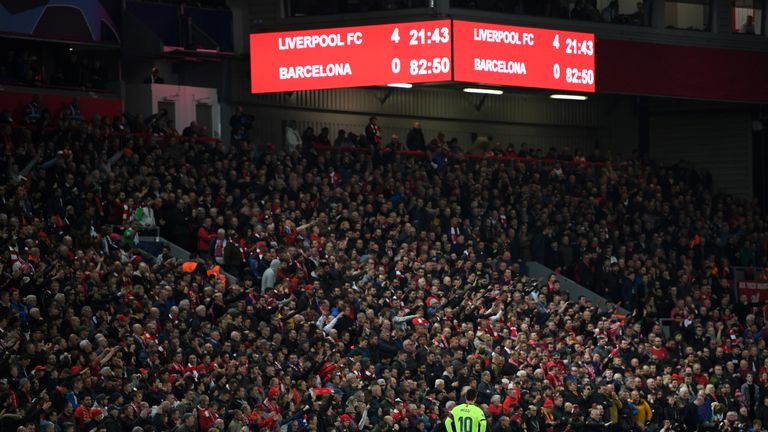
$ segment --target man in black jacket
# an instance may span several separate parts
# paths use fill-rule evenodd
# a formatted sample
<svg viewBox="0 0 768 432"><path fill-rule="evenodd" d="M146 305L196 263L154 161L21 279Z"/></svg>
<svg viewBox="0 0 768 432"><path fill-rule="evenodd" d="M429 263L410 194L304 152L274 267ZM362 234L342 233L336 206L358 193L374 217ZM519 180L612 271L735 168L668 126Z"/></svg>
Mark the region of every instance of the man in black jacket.
<svg viewBox="0 0 768 432"><path fill-rule="evenodd" d="M399 350L397 346L395 341L392 341L391 337L386 331L380 335L380 339L378 343L379 351L383 359L384 358L394 358L397 354Z"/></svg>
<svg viewBox="0 0 768 432"><path fill-rule="evenodd" d="M546 426L544 421L538 410L535 405L530 405L527 410L524 414L523 418L524 424L524 430L528 432L544 432Z"/></svg>
<svg viewBox="0 0 768 432"><path fill-rule="evenodd" d="M102 426L109 432L118 432L122 431L121 426L119 419L119 411L118 407L114 405L110 405L107 409L107 415L103 417Z"/></svg>
<svg viewBox="0 0 768 432"><path fill-rule="evenodd" d="M582 429L585 432L597 432L606 430L606 424L602 420L602 414L600 410L596 408L590 409L590 415Z"/></svg>
<svg viewBox="0 0 768 432"><path fill-rule="evenodd" d="M698 412L699 407L703 405L704 401L703 397L697 397L694 401L687 404L684 410L683 415L683 423L685 430L690 431L696 431L700 423L699 419Z"/></svg>
<svg viewBox="0 0 768 432"><path fill-rule="evenodd" d="M478 392L477 401L479 405L486 404L490 404L491 397L496 393L491 382L491 373L488 371L484 371L481 376L481 381L478 386Z"/></svg>
<svg viewBox="0 0 768 432"><path fill-rule="evenodd" d="M768 395L762 397L762 402L757 407L755 411L755 418L761 420L763 425L768 425Z"/></svg>
<svg viewBox="0 0 768 432"><path fill-rule="evenodd" d="M520 425L515 422L512 422L508 416L502 416L496 424L492 427L492 432L515 432L521 430Z"/></svg>
<svg viewBox="0 0 768 432"><path fill-rule="evenodd" d="M414 122L413 127L409 132L406 139L406 146L408 150L421 151L426 150L426 144L424 135L419 122Z"/></svg>

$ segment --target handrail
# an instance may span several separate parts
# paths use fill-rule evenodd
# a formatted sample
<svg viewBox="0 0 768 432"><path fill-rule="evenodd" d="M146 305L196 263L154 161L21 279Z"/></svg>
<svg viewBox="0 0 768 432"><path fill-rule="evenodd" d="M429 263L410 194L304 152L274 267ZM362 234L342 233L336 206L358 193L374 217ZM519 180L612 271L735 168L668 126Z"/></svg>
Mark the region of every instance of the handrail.
<svg viewBox="0 0 768 432"><path fill-rule="evenodd" d="M139 236L139 242L154 243L161 243L169 246L172 255L175 258L186 261L191 257L191 253L185 249L166 239L159 236L159 227L158 229L158 236L154 237L150 236ZM237 283L238 279L222 269L222 271L230 284Z"/></svg>
<svg viewBox="0 0 768 432"><path fill-rule="evenodd" d="M554 274L561 285L562 289L569 293L571 298L583 296L595 305L599 307L605 307L609 301L593 291L562 275L535 261L528 261L526 264L526 269L529 276L547 279L549 276ZM618 310L625 315L629 315L630 311L618 306Z"/></svg>
<svg viewBox="0 0 768 432"><path fill-rule="evenodd" d="M517 161L527 163L560 164L582 166L590 166L603 167L608 166L612 162L599 162L572 160L547 159L525 156L525 157L509 155L505 156L471 153L448 153L449 157L481 160L498 161ZM312 147L319 151L339 152L348 153L362 153L369 154L371 149L363 147L336 147L329 145L322 145L316 144ZM430 157L429 153L425 151L411 150L402 150L397 152L398 155L412 157Z"/></svg>
<svg viewBox="0 0 768 432"><path fill-rule="evenodd" d="M40 82L31 83L13 80L0 80L0 86L9 86L29 88L43 90L61 90L88 94L91 93L102 95L106 95L115 96L116 99L120 95L107 89L81 86L72 86L51 84Z"/></svg>
<svg viewBox="0 0 768 432"><path fill-rule="evenodd" d="M218 143L223 141L218 138L207 136L185 137L181 135L162 135L149 132L110 131L105 136L109 138L145 138L158 139L163 138L166 142L173 138L176 138L182 141L187 141L192 140L198 142L213 142ZM76 131L81 129L81 126L70 126L66 128L62 128L58 126L46 126L44 130L47 132L66 131ZM41 126L35 125L28 125L15 122L8 125L14 129L26 129L39 130Z"/></svg>

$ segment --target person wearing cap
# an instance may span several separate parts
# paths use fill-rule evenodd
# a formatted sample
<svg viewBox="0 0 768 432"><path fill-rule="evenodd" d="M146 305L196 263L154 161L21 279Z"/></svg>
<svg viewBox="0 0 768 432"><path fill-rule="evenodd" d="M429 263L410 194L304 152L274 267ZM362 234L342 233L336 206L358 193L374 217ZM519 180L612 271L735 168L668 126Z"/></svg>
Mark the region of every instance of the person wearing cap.
<svg viewBox="0 0 768 432"><path fill-rule="evenodd" d="M102 393L100 393L95 398L93 407L96 408L101 408L103 411L107 406L108 398L106 394Z"/></svg>
<svg viewBox="0 0 768 432"><path fill-rule="evenodd" d="M464 396L465 403L458 405L451 410L446 420L445 427L448 432L486 432L487 426L484 411L475 404L477 397L477 391L472 388L468 388Z"/></svg>
<svg viewBox="0 0 768 432"><path fill-rule="evenodd" d="M552 411L554 407L554 402L551 398L546 398L543 403L540 412L541 419L545 428L548 430L554 430L555 427L558 426L558 422L554 415Z"/></svg>
<svg viewBox="0 0 768 432"><path fill-rule="evenodd" d="M564 399L562 395L558 393L554 395L553 400L553 405L549 410L557 427L562 427L567 424L568 416L572 416L574 414L573 405L569 405L571 409L567 413L564 403Z"/></svg>
<svg viewBox="0 0 768 432"><path fill-rule="evenodd" d="M81 429L85 431L90 431L97 428L102 427L103 423L104 415L104 411L100 408L91 408L90 413L90 420L82 425Z"/></svg>
<svg viewBox="0 0 768 432"><path fill-rule="evenodd" d="M358 429L357 425L354 423L352 418L350 414L344 413L339 416L338 423L335 431L342 432L356 432Z"/></svg>

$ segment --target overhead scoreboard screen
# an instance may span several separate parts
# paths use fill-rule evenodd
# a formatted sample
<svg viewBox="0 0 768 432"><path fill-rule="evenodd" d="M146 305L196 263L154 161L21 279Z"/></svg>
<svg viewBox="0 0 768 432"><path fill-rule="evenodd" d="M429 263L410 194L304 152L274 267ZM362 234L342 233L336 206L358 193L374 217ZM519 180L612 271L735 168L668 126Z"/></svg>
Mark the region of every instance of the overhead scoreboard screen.
<svg viewBox="0 0 768 432"><path fill-rule="evenodd" d="M372 86L400 83L432 83L453 81L491 85L527 87L586 92L595 92L595 43L593 34L452 20L437 20L403 23L252 34L250 38L251 60L251 91L259 93Z"/></svg>
<svg viewBox="0 0 768 432"><path fill-rule="evenodd" d="M437 20L404 23L256 34L250 34L251 60L251 90L255 93L384 85L395 83L417 83L450 81L452 77L451 52L451 20Z"/></svg>
<svg viewBox="0 0 768 432"><path fill-rule="evenodd" d="M595 43L593 34L534 28L509 26L455 20L453 24L454 48L454 81L586 92L595 92Z"/></svg>

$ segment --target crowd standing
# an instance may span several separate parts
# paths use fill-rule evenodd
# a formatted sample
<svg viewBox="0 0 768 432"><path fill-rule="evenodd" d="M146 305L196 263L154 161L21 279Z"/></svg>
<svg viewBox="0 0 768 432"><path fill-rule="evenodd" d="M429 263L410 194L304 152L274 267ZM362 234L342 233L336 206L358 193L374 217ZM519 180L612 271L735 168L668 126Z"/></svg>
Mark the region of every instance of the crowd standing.
<svg viewBox="0 0 768 432"><path fill-rule="evenodd" d="M256 146L245 138L230 145L184 133L153 141L123 132L148 126L119 119L62 119L57 127L40 127L34 122L3 125L3 180L0 184L0 346L0 430L49 431L444 431L447 413L470 393L485 414L489 431L762 431L768 418L768 368L764 311L747 297L734 298L729 282L733 265L766 265L765 217L755 203L713 193L710 180L688 167L665 168L636 160L616 161L601 155L495 146L481 159L467 158L441 136L427 142L417 124L404 143L379 139L387 128L370 118L368 130L338 146L331 145L327 129L318 137L306 130L291 153ZM565 293L554 275L545 281L525 276L527 260L539 261L611 300L604 308ZM167 246L155 257L138 248L138 233L156 227L164 238L194 253L190 259L173 258ZM243 138L250 121L232 120ZM401 156L398 150L424 150L423 156ZM328 144L334 151L320 151L314 144ZM659 324L670 318L669 334ZM31 172L21 169L36 159Z"/></svg>

